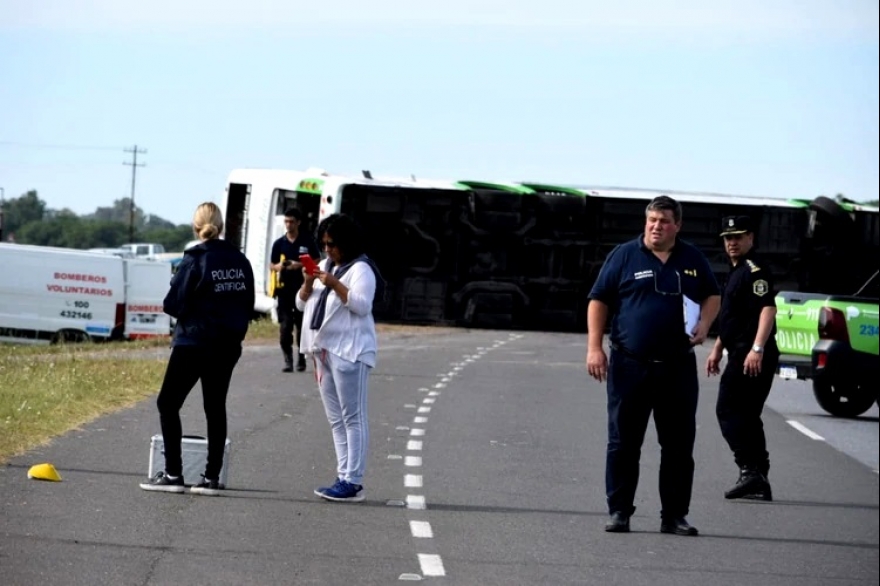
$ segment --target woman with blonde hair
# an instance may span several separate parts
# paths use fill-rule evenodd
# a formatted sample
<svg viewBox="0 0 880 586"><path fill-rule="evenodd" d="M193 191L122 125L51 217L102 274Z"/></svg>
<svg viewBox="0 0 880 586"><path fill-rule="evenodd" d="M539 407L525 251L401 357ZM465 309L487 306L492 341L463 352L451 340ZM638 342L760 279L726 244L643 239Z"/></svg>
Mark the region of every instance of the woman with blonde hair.
<svg viewBox="0 0 880 586"><path fill-rule="evenodd" d="M171 354L157 402L165 452L165 468L140 486L143 490L179 493L185 492L181 450L182 430L179 412L186 398L197 382L201 379L204 411L206 415L208 451L206 469L200 482L191 487L192 493L216 496L223 487L219 481L222 468L227 431L226 399L232 374L241 354L241 344L247 332L255 301L254 277L251 264L243 254L231 244L219 238L223 230L223 218L220 209L213 203L207 202L198 206L193 217L193 230L200 243L187 249L164 300L164 312L177 319L173 335Z"/></svg>

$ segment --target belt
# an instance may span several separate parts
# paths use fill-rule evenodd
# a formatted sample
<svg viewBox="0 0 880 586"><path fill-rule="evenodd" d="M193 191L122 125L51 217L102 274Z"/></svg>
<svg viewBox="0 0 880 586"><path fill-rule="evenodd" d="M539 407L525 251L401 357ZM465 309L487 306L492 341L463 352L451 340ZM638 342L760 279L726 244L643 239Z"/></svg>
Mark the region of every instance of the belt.
<svg viewBox="0 0 880 586"><path fill-rule="evenodd" d="M682 360L687 356L694 353L693 349L691 349L686 352L679 354L661 357L653 357L643 356L612 343L611 345L611 349L637 361L645 363L659 364L680 362Z"/></svg>

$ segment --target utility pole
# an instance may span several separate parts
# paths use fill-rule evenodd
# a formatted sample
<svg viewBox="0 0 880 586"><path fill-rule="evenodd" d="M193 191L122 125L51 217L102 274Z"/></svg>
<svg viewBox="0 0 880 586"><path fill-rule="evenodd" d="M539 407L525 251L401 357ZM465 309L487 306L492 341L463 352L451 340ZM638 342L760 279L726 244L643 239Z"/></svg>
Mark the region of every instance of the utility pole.
<svg viewBox="0 0 880 586"><path fill-rule="evenodd" d="M0 187L0 242L2 242L3 233L4 225L3 227L4 221L4 215L3 208L5 201L5 189L2 187Z"/></svg>
<svg viewBox="0 0 880 586"><path fill-rule="evenodd" d="M125 161L122 164L132 166L132 174L129 219L129 243L134 243L134 227L135 203L136 167L146 167L145 163L137 164L137 158L138 154L146 154L147 150L138 148L136 144L132 149L124 149L124 152L132 153L133 158L131 162Z"/></svg>

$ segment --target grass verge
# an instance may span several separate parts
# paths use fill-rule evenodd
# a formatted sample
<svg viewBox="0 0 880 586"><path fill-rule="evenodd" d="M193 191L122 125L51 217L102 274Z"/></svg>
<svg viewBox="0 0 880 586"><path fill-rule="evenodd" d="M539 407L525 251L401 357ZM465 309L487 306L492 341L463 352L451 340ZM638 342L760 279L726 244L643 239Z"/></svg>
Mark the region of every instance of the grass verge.
<svg viewBox="0 0 880 586"><path fill-rule="evenodd" d="M157 394L163 378L167 360L138 350L169 347L169 339L95 344L63 344L50 346L0 345L0 464L15 456L46 443L55 437L104 415L129 406ZM278 326L266 318L251 323L244 345L278 344ZM446 328L377 324L378 332L408 332L414 335L448 332Z"/></svg>
<svg viewBox="0 0 880 586"><path fill-rule="evenodd" d="M0 462L5 462L8 458L45 443L53 437L90 421L101 415L129 406L156 393L160 386L165 367L165 360L114 358L111 366L107 360L86 356L82 352L48 355L18 355L13 351L0 350Z"/></svg>

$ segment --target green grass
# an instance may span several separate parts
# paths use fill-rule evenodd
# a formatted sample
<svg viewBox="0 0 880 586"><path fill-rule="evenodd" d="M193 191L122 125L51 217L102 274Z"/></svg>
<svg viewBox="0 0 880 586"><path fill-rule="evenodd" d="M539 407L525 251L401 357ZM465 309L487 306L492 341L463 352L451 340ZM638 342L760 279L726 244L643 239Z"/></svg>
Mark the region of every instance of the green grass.
<svg viewBox="0 0 880 586"><path fill-rule="evenodd" d="M19 354L14 350L0 349L0 462L46 442L53 437L90 421L101 415L126 407L157 393L164 373L165 361L158 359L114 357L113 361L92 357L84 357L82 351L47 355Z"/></svg>
<svg viewBox="0 0 880 586"><path fill-rule="evenodd" d="M46 345L14 345L0 344L0 463L50 441L54 437L85 424L100 416L127 407L157 394L163 378L167 361L164 353L158 359L155 354L139 352L144 349L169 348L169 339L122 342ZM245 344L270 343L278 339L278 326L267 319L252 322Z"/></svg>
<svg viewBox="0 0 880 586"><path fill-rule="evenodd" d="M116 411L158 394L167 362L166 353L141 352L150 349L168 349L170 339L119 342L47 345L40 346L0 344L0 463L50 441L54 437L83 425L102 415ZM266 318L251 323L244 345L278 344L278 326ZM442 332L445 328L385 325L376 326L379 332L408 331L416 336Z"/></svg>

